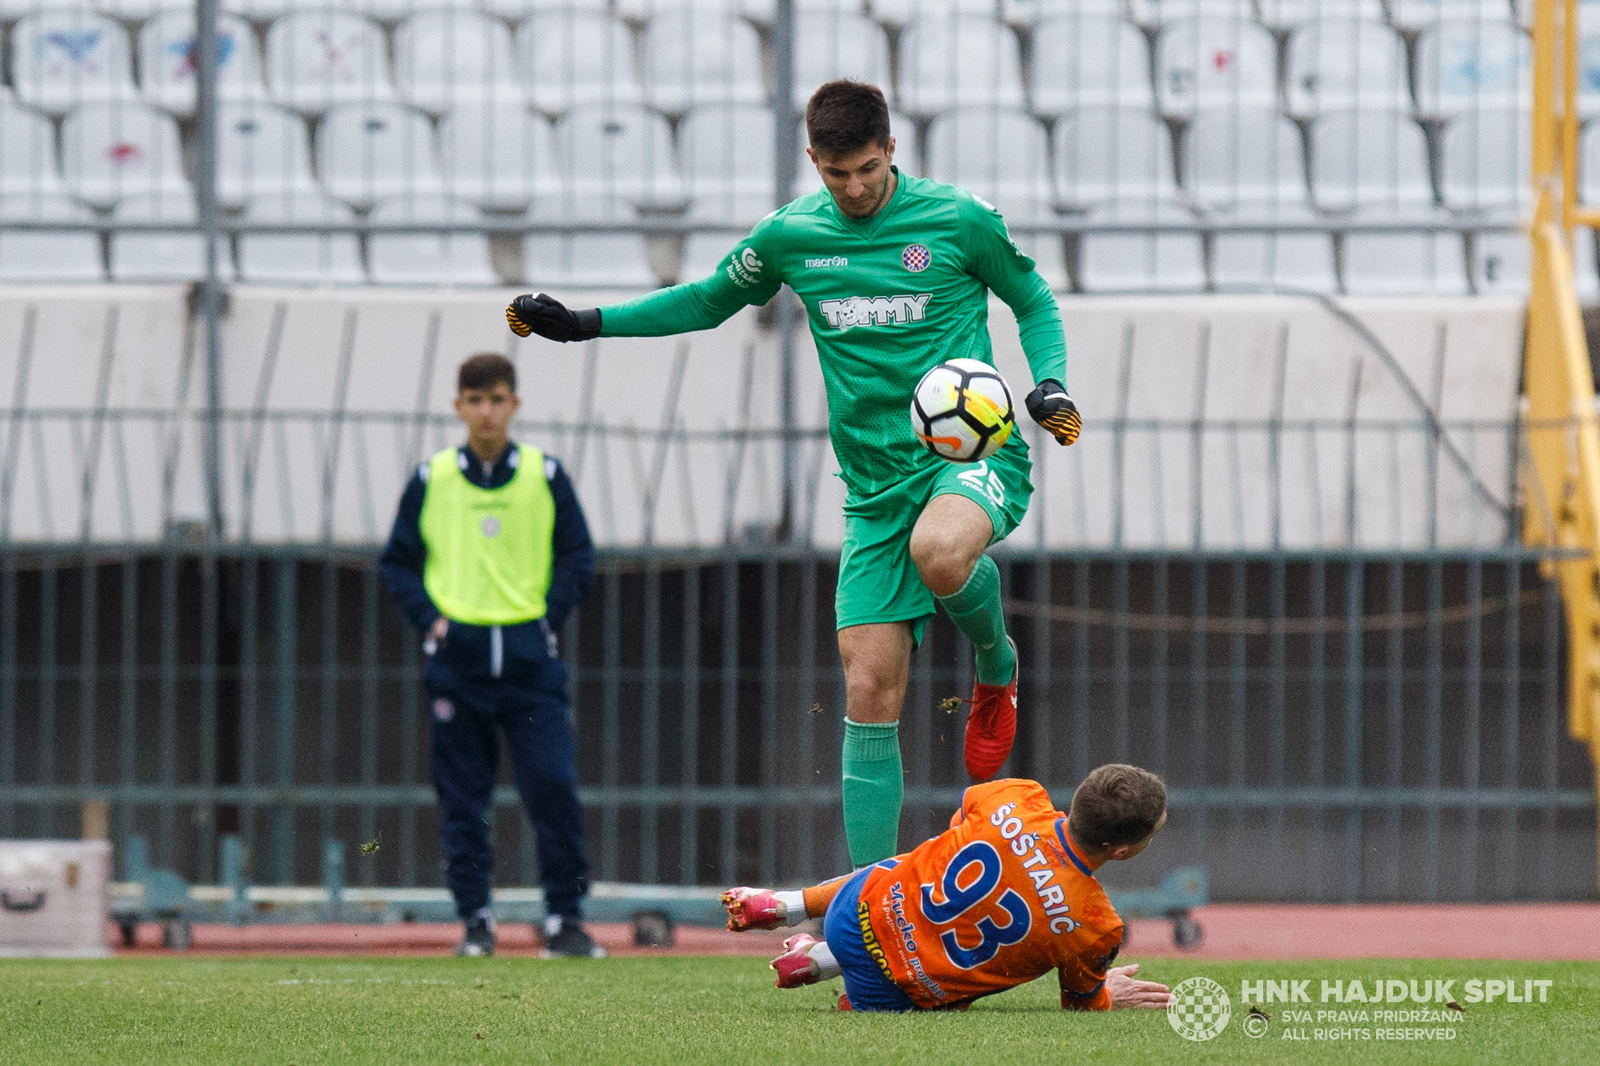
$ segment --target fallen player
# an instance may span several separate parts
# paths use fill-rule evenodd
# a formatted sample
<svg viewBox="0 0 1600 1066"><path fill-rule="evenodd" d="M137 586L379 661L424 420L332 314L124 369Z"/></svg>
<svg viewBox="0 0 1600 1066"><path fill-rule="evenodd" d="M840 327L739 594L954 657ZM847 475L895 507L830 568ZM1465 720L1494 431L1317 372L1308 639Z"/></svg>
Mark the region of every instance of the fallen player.
<svg viewBox="0 0 1600 1066"><path fill-rule="evenodd" d="M1166 821L1166 792L1160 777L1134 766L1109 763L1091 772L1075 791L1069 815L1057 811L1042 784L1013 778L968 787L948 830L907 853L808 889L784 891L739 887L723 893L729 930L772 929L822 917L823 940L802 933L784 941L785 952L772 962L779 988L795 988L842 976L845 987L840 1009L895 1012L960 1008L1058 969L1063 1009L1167 1008L1170 990L1162 984L1136 979L1138 964L1113 968L1125 927L1093 874L1101 864L1138 856Z"/></svg>

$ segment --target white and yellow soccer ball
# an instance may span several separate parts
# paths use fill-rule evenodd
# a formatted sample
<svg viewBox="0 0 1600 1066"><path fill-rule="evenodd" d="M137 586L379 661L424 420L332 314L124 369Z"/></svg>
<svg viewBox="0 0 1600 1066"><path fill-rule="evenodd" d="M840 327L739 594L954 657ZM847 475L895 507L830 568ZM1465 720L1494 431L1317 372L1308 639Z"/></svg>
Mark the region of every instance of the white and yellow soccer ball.
<svg viewBox="0 0 1600 1066"><path fill-rule="evenodd" d="M950 462L976 463L995 454L1009 438L1016 426L1010 389L995 367L974 358L959 358L936 365L921 378L914 390L910 410L913 431L931 453Z"/></svg>

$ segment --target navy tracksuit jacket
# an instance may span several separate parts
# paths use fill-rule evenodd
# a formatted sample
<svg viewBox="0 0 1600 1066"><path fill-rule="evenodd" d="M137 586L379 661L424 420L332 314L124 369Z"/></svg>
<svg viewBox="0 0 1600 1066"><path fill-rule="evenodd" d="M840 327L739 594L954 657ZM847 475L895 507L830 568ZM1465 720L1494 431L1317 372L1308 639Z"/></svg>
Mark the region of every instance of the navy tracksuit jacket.
<svg viewBox="0 0 1600 1066"><path fill-rule="evenodd" d="M451 622L447 636L427 659L424 675L432 715L433 776L441 808L447 882L463 919L488 907L493 858L487 814L491 804L498 762L498 727L510 751L513 778L536 831L540 876L548 914L577 917L588 885L566 670L558 656L555 636L594 581L595 555L587 525L569 478L556 460L547 456L544 470L524 473L548 478L555 508L551 575L545 618L515 626L483 627ZM422 583L426 551L419 527L429 465L424 461L406 486L380 566L381 578L412 624L426 633L440 615ZM518 454L513 443L494 465L482 462L464 445L457 453L465 477L480 488L495 489L510 481Z"/></svg>

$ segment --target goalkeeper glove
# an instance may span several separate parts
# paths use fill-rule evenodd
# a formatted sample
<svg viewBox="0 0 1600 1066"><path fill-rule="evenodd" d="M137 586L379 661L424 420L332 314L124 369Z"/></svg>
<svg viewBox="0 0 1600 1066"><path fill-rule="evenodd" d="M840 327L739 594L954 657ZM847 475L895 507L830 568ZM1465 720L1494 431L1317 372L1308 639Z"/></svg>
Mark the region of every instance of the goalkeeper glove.
<svg viewBox="0 0 1600 1066"><path fill-rule="evenodd" d="M1034 421L1049 431L1062 446L1069 445L1076 440L1081 429L1081 417L1074 403L1062 385L1053 379L1046 379L1025 398L1025 407Z"/></svg>
<svg viewBox="0 0 1600 1066"><path fill-rule="evenodd" d="M524 338L534 333L555 342L584 341L594 339L600 335L600 310L594 309L570 310L557 300L543 293L535 295L526 294L516 297L506 309L506 316L509 327L517 335Z"/></svg>

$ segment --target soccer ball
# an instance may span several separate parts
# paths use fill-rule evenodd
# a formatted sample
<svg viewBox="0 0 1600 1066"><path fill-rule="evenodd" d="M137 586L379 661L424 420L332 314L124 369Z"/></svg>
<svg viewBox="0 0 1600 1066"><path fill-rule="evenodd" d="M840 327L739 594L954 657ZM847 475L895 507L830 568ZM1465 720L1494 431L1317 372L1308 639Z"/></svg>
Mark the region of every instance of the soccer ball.
<svg viewBox="0 0 1600 1066"><path fill-rule="evenodd" d="M1013 405L1009 388L994 366L972 358L958 358L933 367L921 378L914 390L910 410L913 431L931 453L951 462L974 463L992 456L1005 444L1015 427Z"/></svg>

